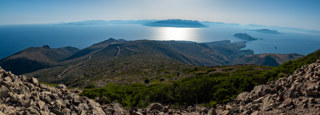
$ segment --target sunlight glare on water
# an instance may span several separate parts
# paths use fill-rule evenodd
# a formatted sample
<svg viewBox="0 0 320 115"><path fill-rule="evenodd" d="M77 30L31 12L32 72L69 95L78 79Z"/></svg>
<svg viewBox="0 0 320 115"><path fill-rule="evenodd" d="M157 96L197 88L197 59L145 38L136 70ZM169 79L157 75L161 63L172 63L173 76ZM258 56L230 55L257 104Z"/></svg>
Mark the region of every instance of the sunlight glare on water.
<svg viewBox="0 0 320 115"><path fill-rule="evenodd" d="M183 28L167 27L158 27L160 28L156 28L155 33L156 36L156 40L168 40L185 41L197 41L196 37L195 36L197 35L196 30L196 28Z"/></svg>

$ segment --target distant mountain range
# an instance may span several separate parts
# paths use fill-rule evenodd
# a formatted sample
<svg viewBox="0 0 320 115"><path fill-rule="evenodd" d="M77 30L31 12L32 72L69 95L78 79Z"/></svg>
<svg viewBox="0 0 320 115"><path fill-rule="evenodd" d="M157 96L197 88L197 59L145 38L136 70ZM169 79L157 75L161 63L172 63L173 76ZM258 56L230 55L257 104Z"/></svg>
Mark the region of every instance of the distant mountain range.
<svg viewBox="0 0 320 115"><path fill-rule="evenodd" d="M214 66L240 64L252 64L276 66L286 61L296 59L303 56L296 54L253 54L253 50L242 50L245 46L245 42L237 42L233 43L227 40L214 42L203 43L172 41L162 41L140 40L135 41L117 40L112 38L102 42L94 44L91 46L80 50L72 47L56 48L50 48L49 46L28 48L6 58L0 60L0 66L6 70L11 71L16 74L26 74L30 76L36 77L41 81L53 83L64 83L70 86L83 86L94 81L97 85L104 86L106 83L120 81L125 84L126 83L137 82L143 80L147 77L156 78L158 74L164 76L174 74L179 76L186 73L181 71L188 68L192 69L198 66Z"/></svg>

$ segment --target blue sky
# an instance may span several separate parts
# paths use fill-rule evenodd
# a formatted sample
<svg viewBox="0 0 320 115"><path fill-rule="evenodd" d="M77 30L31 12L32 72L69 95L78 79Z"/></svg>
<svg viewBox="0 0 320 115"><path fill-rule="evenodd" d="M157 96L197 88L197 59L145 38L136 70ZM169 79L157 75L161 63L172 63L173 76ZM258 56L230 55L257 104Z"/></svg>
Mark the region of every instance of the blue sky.
<svg viewBox="0 0 320 115"><path fill-rule="evenodd" d="M272 25L276 26L293 27L320 30L320 0L0 0L0 25L13 24L24 24L47 23L69 22L73 21L92 20L127 20L150 19L186 19L206 21L225 22L230 23L249 24Z"/></svg>

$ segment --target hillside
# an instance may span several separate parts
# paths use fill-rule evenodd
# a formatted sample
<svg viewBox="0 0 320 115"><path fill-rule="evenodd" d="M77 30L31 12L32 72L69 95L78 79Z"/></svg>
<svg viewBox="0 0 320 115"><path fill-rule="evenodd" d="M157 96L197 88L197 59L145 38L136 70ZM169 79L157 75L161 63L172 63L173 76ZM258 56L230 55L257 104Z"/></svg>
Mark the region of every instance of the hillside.
<svg viewBox="0 0 320 115"><path fill-rule="evenodd" d="M101 87L110 82L114 82L123 84L136 82L143 83L145 79L153 79L157 78L157 80L164 79L173 79L175 74L179 74L177 78L186 75L180 70L186 68L192 68L192 65L188 65L186 64L201 65L220 65L224 60L219 58L215 59L210 57L222 57L224 56L213 51L208 47L194 43L163 42L142 40L140 41L129 41L117 44L115 43L108 45L102 45L99 43L87 48L76 53L72 57L78 56L79 58L88 57L78 63L74 63L64 66L59 66L42 70L27 75L37 76L42 81L54 83L64 83L72 86L83 87L88 83L93 81ZM55 78L53 76L60 76L61 77ZM166 44L176 44L169 46ZM71 58L72 60L76 60L77 58ZM182 49L184 48L189 48L189 50ZM102 47L96 47L100 44ZM182 48L178 49L180 45ZM87 50L92 49L94 50Z"/></svg>
<svg viewBox="0 0 320 115"><path fill-rule="evenodd" d="M14 62L19 62L13 57L27 55L29 60L37 60L40 64L34 63L29 65L29 61L20 61L19 64L9 64L16 68L8 69L14 73L24 74L38 78L41 82L56 83L63 83L68 86L77 87L85 87L91 84L95 84L100 87L104 86L109 83L123 84L138 83L145 83L145 81L156 82L166 82L193 75L182 70L198 68L198 66L210 66L229 65L240 57L253 54L253 51L249 50L240 50L245 47L245 42L238 42L222 41L203 43L172 41L161 41L141 40L133 41L117 40L112 38L95 44L89 47L60 55L60 53L52 54L55 51L60 51L61 49L44 48L44 47L33 48L34 50L27 49L9 57L1 61L0 65L4 68L10 67L5 63ZM291 59L295 59L299 56L294 56L292 57L283 55L283 58L272 57L272 59L277 61L278 64ZM268 65L270 62L255 61L254 64ZM250 59L250 61L238 63L240 64L252 62ZM43 63L47 64L45 66L41 65ZM51 53L42 53L46 51ZM274 54L265 54L269 56ZM25 66L21 66L21 64L26 64ZM28 71L24 72L27 67Z"/></svg>
<svg viewBox="0 0 320 115"><path fill-rule="evenodd" d="M275 114L286 113L284 114L300 113L315 114L319 109L318 97L319 93L319 88L317 88L320 63L320 50L317 51L299 59L287 62L275 68L266 68L262 66L247 65L229 66L223 66L215 68L201 68L189 72L198 73L191 77L185 78L169 83L160 83L147 86L142 84L133 84L123 85L109 84L102 88L86 88L82 94L91 98L107 98L106 103L110 103L111 100L115 100L125 106L133 107L134 106L144 107L153 102L159 102L166 105L172 105L179 108L170 112L164 109L160 109L155 113L182 113L186 114L191 113L196 114L203 113L232 114ZM212 106L216 109L202 108L196 104L200 104L203 106ZM138 112L143 112L143 110L138 110ZM271 82L270 79L276 80Z"/></svg>
<svg viewBox="0 0 320 115"><path fill-rule="evenodd" d="M191 75L171 82L150 82L146 84L133 83L122 85L111 83L102 88L95 88L95 84L91 84L81 93L82 97L75 94L80 91L76 89L72 90L66 89L66 86L59 84L55 88L39 83L36 78L23 76L17 76L0 68L0 84L2 84L0 91L0 114L9 114L13 113L26 114L81 114L143 114L141 113L150 114L223 114L278 114L282 113L289 114L316 114L319 109L319 93L318 82L320 63L320 50L296 60L286 62L274 68L254 65L220 66L212 67L195 67L182 69L182 71ZM115 101L120 103L129 109L125 109ZM96 100L99 104L83 95ZM146 109L140 109L134 107L146 107Z"/></svg>
<svg viewBox="0 0 320 115"><path fill-rule="evenodd" d="M296 54L292 53L294 54L259 54L249 55L241 56L235 59L231 64L257 64L257 63L262 65L269 66L277 66L289 60L293 60L304 56L302 55Z"/></svg>
<svg viewBox="0 0 320 115"><path fill-rule="evenodd" d="M246 42L232 42L229 40L222 40L224 41L208 42L204 44L208 45L212 50L218 51L223 55L227 57L229 61L228 64L233 61L230 60L235 60L237 57L242 56L250 55L254 54L254 51L249 49L245 50L241 49L246 47ZM259 65L261 63L254 63Z"/></svg>
<svg viewBox="0 0 320 115"><path fill-rule="evenodd" d="M64 61L70 56L76 52L80 50L79 49L72 47L54 48L50 48L50 47L46 45L42 47L31 47L21 51L8 57L1 60L0 59L0 64L5 70L14 72L16 74L22 74L32 72L41 69L55 66L59 64L60 62Z"/></svg>

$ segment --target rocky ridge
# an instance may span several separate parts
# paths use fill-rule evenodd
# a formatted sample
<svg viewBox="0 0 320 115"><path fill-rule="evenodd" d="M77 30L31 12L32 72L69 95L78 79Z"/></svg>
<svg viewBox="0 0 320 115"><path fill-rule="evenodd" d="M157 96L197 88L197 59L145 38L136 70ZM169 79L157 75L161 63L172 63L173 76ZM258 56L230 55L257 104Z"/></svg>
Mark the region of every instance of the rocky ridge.
<svg viewBox="0 0 320 115"><path fill-rule="evenodd" d="M250 114L254 115L267 114L310 114L319 115L320 107L320 60L317 60L316 62L302 67L294 72L293 74L283 78L278 79L277 81L273 81L268 83L264 85L255 86L251 92L246 92L240 93L234 101L224 105L218 105L216 108L216 112L219 114L244 114L242 115Z"/></svg>

